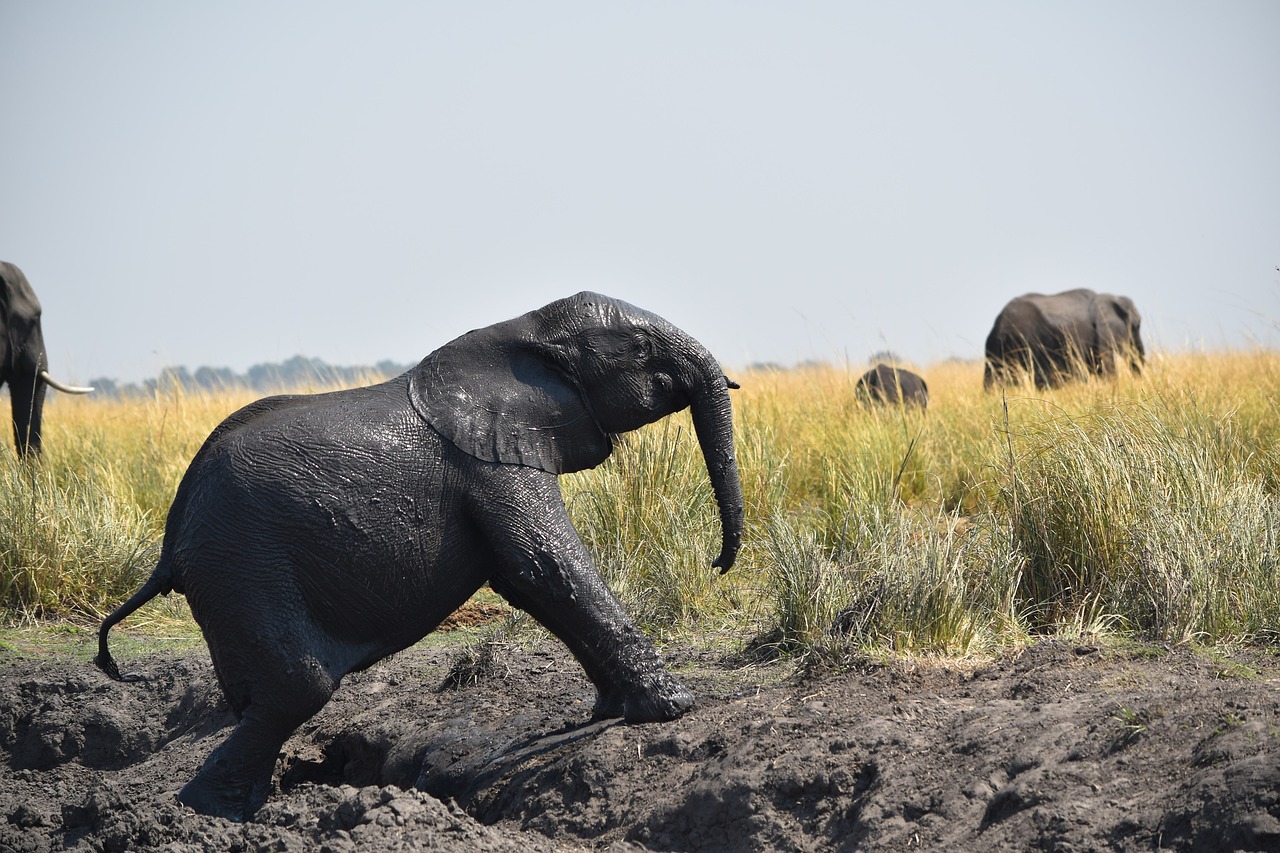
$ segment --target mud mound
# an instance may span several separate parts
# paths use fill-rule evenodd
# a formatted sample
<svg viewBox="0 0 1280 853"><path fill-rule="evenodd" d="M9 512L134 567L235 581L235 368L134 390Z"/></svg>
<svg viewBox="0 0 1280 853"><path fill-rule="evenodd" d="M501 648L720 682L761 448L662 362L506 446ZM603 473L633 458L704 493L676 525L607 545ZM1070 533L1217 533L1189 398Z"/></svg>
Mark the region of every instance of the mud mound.
<svg viewBox="0 0 1280 853"><path fill-rule="evenodd" d="M1181 652L1154 657L1048 643L969 671L941 666L872 666L804 678L784 663L740 669L714 655L678 650L669 657L700 697L697 710L675 722L637 726L588 720L594 696L575 662L550 641L532 648L513 647L498 676L461 690L438 690L450 665L446 651L418 647L348 679L331 703L287 742L269 802L250 823L240 824L193 814L173 798L232 722L204 656L131 661L146 682L112 683L85 662L9 659L0 670L0 851L273 849L662 850L1280 850L1280 664L1270 655L1218 662Z"/></svg>
<svg viewBox="0 0 1280 853"><path fill-rule="evenodd" d="M478 600L469 600L443 621L437 628L437 632L445 632L462 628L477 628L501 619L513 612L511 607L501 603Z"/></svg>

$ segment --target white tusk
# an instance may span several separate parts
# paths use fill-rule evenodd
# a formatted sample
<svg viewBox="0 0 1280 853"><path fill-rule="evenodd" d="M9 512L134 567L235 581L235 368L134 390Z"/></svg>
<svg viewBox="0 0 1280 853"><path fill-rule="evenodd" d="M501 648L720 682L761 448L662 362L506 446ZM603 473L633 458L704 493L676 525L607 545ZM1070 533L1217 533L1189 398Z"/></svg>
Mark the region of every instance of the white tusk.
<svg viewBox="0 0 1280 853"><path fill-rule="evenodd" d="M59 391L72 394L87 394L96 390L92 387L68 386L56 380L46 371L41 370L38 377L45 383Z"/></svg>

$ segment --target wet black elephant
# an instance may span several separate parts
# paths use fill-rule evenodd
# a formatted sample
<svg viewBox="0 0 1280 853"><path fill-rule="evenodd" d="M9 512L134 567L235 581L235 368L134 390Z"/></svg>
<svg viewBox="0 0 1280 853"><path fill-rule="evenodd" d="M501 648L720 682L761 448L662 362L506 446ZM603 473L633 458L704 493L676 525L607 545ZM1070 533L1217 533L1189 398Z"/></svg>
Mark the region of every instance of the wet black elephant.
<svg viewBox="0 0 1280 853"><path fill-rule="evenodd" d="M1140 334L1141 316L1130 298L1080 288L1052 295L1028 294L1012 299L998 315L985 344L984 387L989 389L996 385L1019 381L1030 375L1038 388L1055 387L1085 372L1100 376L1114 375L1116 358L1126 361L1134 372L1140 372L1145 360L1145 351Z"/></svg>
<svg viewBox="0 0 1280 853"><path fill-rule="evenodd" d="M735 457L729 380L704 346L662 318L615 299L585 292L453 340L395 379L373 386L324 394L268 397L229 416L208 438L184 476L170 511L158 565L144 587L102 623L97 665L120 678L106 646L108 629L151 597L174 590L185 595L206 639L221 687L240 721L178 798L201 812L245 820L265 801L278 751L291 732L323 706L346 674L366 667L424 637L485 583L567 643L598 692L594 716L640 722L674 719L694 705L691 693L669 673L651 641L637 629L599 576L565 509L556 475L597 466L610 455L614 436L689 407L723 525L721 550L712 564L726 572L736 559L743 528L743 501Z"/></svg>
<svg viewBox="0 0 1280 853"><path fill-rule="evenodd" d="M29 453L39 455L42 443L42 418L47 386L68 393L88 393L94 389L66 385L50 377L41 323L41 305L24 274L16 265L0 261L0 386L7 384L10 392L13 430L17 454L21 457Z"/></svg>
<svg viewBox="0 0 1280 853"><path fill-rule="evenodd" d="M926 408L929 396L927 384L923 377L907 369L880 363L874 366L860 377L855 387L855 395L864 402L897 405L911 405Z"/></svg>

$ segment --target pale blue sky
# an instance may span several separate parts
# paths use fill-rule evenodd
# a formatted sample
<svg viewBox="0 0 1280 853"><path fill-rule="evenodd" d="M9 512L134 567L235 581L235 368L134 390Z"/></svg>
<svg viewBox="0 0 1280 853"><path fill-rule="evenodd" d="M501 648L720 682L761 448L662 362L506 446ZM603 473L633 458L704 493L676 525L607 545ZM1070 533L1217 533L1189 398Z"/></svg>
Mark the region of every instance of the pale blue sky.
<svg viewBox="0 0 1280 853"><path fill-rule="evenodd" d="M887 347L924 366L949 356L978 357L994 316L1012 295L1082 286L1133 296L1153 350L1280 342L1280 2L1252 2L636 2L48 2L0 0L0 257L23 267L45 306L45 332L55 373L68 382L103 376L134 382L168 365L245 367L302 353L341 365L416 360L448 339L585 288L603 291L664 315L705 342L725 365L864 357Z"/></svg>

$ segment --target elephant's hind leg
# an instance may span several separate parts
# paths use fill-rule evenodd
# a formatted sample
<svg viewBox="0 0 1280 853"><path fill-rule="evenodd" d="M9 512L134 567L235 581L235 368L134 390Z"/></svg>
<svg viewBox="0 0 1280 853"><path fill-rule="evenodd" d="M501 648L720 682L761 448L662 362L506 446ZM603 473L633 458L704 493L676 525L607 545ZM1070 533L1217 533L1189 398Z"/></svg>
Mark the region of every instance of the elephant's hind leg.
<svg viewBox="0 0 1280 853"><path fill-rule="evenodd" d="M262 714L255 706L249 706L232 732L208 757L198 774L180 790L178 800L199 812L239 821L248 820L267 799L275 763L280 749L295 725L281 725L268 714Z"/></svg>
<svg viewBox="0 0 1280 853"><path fill-rule="evenodd" d="M245 705L239 709L239 721L227 738L211 752L199 772L178 794L178 800L199 812L240 821L249 819L262 805L268 796L275 764L282 746L294 730L322 708L337 685L337 680L331 677L312 659L291 667L272 666L272 660L265 660Z"/></svg>
<svg viewBox="0 0 1280 853"><path fill-rule="evenodd" d="M513 605L529 613L569 647L600 694L593 713L596 718L623 717L629 722L646 722L675 719L693 707L694 697L668 670L653 644L634 624L603 581L569 519L554 479L533 483L539 493L530 505L540 508L536 523L523 515L486 515L478 520L498 558L490 585Z"/></svg>

